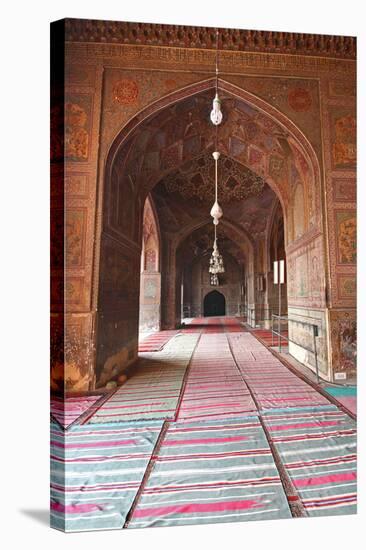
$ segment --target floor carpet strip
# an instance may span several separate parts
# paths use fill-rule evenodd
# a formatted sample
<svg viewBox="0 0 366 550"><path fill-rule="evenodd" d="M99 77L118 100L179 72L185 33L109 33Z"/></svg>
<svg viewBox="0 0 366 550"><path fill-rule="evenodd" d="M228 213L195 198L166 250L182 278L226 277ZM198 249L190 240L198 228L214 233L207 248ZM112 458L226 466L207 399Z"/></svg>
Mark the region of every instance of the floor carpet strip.
<svg viewBox="0 0 366 550"><path fill-rule="evenodd" d="M244 325L244 318L236 317L222 317L220 320L225 332L246 332L247 330Z"/></svg>
<svg viewBox="0 0 366 550"><path fill-rule="evenodd" d="M187 321L182 331L186 333L199 331L205 334L216 334L226 332L240 332L248 330L243 326L243 318L235 317L208 317L204 318L198 318Z"/></svg>
<svg viewBox="0 0 366 550"><path fill-rule="evenodd" d="M51 525L58 529L69 531L130 528L287 518L296 515L323 516L356 513L356 423L342 406L342 400L356 399L355 388L319 388L284 363L251 333L245 330L238 318L213 318L193 319L183 330L168 339L161 351L141 353L139 362L126 383L108 395L69 398L65 403L54 400L51 430Z"/></svg>
<svg viewBox="0 0 366 550"><path fill-rule="evenodd" d="M291 517L286 497L264 433L257 417L251 417L233 421L217 422L171 423L154 459L152 471L128 524L128 528L180 525L286 518Z"/></svg>
<svg viewBox="0 0 366 550"><path fill-rule="evenodd" d="M170 419L174 418L186 370L200 334L180 334L167 343L163 351L142 355L134 373L128 381L110 397L87 422L94 424L109 422L130 422L139 420Z"/></svg>
<svg viewBox="0 0 366 550"><path fill-rule="evenodd" d="M139 488L162 426L162 422L147 422L143 424L125 425L108 424L96 426L75 426L71 431L63 432L57 424L51 425L51 526L67 532L106 529L121 529Z"/></svg>
<svg viewBox="0 0 366 550"><path fill-rule="evenodd" d="M250 332L253 334L263 342L267 346L272 347L276 347L279 345L280 337L274 333L272 337L272 331L264 329L255 329ZM282 330L281 333L281 347L288 347L288 341L286 340L288 337L288 330ZM278 331L276 327L276 333Z"/></svg>
<svg viewBox="0 0 366 550"><path fill-rule="evenodd" d="M356 386L325 386L323 389L330 395L338 401L352 413L355 415L357 414L357 390Z"/></svg>
<svg viewBox="0 0 366 550"><path fill-rule="evenodd" d="M247 386L243 380L242 376L233 359L225 334L202 334L191 361L184 392L178 415L178 420L205 420L225 418L235 418L256 411L256 407L251 397Z"/></svg>
<svg viewBox="0 0 366 550"><path fill-rule="evenodd" d="M284 414L269 414L264 417L264 421L271 435L272 440L291 479L297 489L303 504L309 516L316 516L352 514L356 513L357 504L356 465L356 423L342 412L336 409L332 411L321 411L308 413L288 411Z"/></svg>
<svg viewBox="0 0 366 550"><path fill-rule="evenodd" d="M182 331L186 334L195 333L201 333L203 328L206 326L207 322L207 318L193 318L195 319L185 320Z"/></svg>
<svg viewBox="0 0 366 550"><path fill-rule="evenodd" d="M330 405L329 401L312 387L282 364L276 357L249 333L242 333L237 335L229 335L231 348L244 379L253 392L259 405L261 411L286 408L304 408Z"/></svg>
<svg viewBox="0 0 366 550"><path fill-rule="evenodd" d="M94 395L79 397L67 397L63 398L53 397L51 399L51 414L61 426L65 429L69 428L74 423L99 401L103 399L104 395L97 394L99 395Z"/></svg>
<svg viewBox="0 0 366 550"><path fill-rule="evenodd" d="M141 352L148 352L161 351L164 347L179 331L175 330L165 330L167 331L162 331L151 334L142 340L139 344L138 351Z"/></svg>

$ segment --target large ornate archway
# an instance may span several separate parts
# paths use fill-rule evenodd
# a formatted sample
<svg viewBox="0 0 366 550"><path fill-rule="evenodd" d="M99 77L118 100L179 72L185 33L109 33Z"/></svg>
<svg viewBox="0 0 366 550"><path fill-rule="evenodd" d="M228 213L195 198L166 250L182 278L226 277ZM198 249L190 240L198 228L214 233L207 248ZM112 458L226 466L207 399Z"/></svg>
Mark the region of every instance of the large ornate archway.
<svg viewBox="0 0 366 550"><path fill-rule="evenodd" d="M98 299L97 363L96 370L97 374L113 363L117 369L122 369L135 360L137 352L137 323L139 276L138 264L142 227L142 209L146 197L160 180L203 151L211 151L213 146L213 132L205 112L212 96L213 80L206 80L169 95L148 106L125 125L113 141L105 162L103 199L100 203L100 224L97 235L100 247L96 255L95 288L99 288ZM227 117L220 134L219 147L225 155L264 179L277 196L283 209L289 280L289 306L294 306L294 316L311 313L313 307L324 308L325 271L323 248L319 165L315 152L301 131L282 113L258 97L220 79L219 84ZM177 233L167 239L162 248L162 291L164 298L162 305L163 328L174 327L179 317L177 304L179 300L180 276L176 267L176 253L181 236ZM299 295L296 288L298 278L306 271L302 266L316 255L319 268L311 276L311 292ZM322 312L319 317L321 359L325 373L327 357L325 318ZM294 220L300 204L299 195L304 198L309 213L300 232L294 230ZM263 271L263 253L253 244L255 251L254 270ZM298 331L295 322L292 329Z"/></svg>

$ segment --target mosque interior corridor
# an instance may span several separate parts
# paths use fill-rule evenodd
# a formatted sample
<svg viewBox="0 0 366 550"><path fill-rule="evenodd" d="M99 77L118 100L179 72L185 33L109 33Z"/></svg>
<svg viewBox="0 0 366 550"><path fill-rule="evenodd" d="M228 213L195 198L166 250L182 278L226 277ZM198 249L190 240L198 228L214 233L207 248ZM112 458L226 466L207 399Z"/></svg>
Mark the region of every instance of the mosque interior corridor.
<svg viewBox="0 0 366 550"><path fill-rule="evenodd" d="M349 514L356 513L356 404L357 352L356 291L356 42L354 37L330 36L127 22L68 19L52 23L51 144L51 430L52 437L51 526L68 531L115 529Z"/></svg>

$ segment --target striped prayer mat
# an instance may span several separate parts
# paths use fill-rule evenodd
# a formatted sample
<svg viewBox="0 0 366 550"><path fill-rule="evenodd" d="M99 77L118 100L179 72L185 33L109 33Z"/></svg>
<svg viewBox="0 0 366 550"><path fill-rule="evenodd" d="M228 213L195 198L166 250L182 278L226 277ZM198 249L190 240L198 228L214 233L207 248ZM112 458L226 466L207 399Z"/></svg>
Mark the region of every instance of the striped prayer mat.
<svg viewBox="0 0 366 550"><path fill-rule="evenodd" d="M351 412L357 415L357 390L356 386L325 386L323 389L332 396L344 406Z"/></svg>
<svg viewBox="0 0 366 550"><path fill-rule="evenodd" d="M199 330L204 334L216 334L226 332L242 332L248 330L240 323L244 320L242 318L230 317L206 317L200 318L193 319L184 327L183 332L194 332Z"/></svg>
<svg viewBox="0 0 366 550"><path fill-rule="evenodd" d="M206 324L204 320L200 320L202 321L200 323L196 323L190 322L184 325L183 329L182 327L182 331L184 334L197 333L201 333Z"/></svg>
<svg viewBox="0 0 366 550"><path fill-rule="evenodd" d="M223 326L221 322L221 318L219 317L209 317L204 319L206 319L206 326L203 328L202 333L205 334L219 334L224 332Z"/></svg>
<svg viewBox="0 0 366 550"><path fill-rule="evenodd" d="M76 426L66 433L56 424L51 424L51 527L65 531L78 531L108 529L119 529L123 527L126 517L141 483L155 444L161 430L162 422L155 422L136 425L119 425L87 426Z"/></svg>
<svg viewBox="0 0 366 550"><path fill-rule="evenodd" d="M307 512L310 516L321 516L351 514L356 513L357 504L356 467L356 423L346 415L334 407L332 411L301 413L288 412L284 414L267 414L264 421L270 432L273 442L279 453L287 471L299 493L300 497Z"/></svg>
<svg viewBox="0 0 366 550"><path fill-rule="evenodd" d="M163 351L150 354L144 354L140 359L134 375L105 402L89 420L88 423L119 422L123 421L130 422L138 420L169 419L174 418L183 382L184 376L195 346L199 337L197 334L181 334L168 342Z"/></svg>
<svg viewBox="0 0 366 550"><path fill-rule="evenodd" d="M221 323L223 327L225 332L245 332L248 330L243 326L242 322L245 320L243 318L235 317L222 317L221 319Z"/></svg>
<svg viewBox="0 0 366 550"><path fill-rule="evenodd" d="M279 344L279 336L275 334L273 336L273 344L272 341L272 331L264 329L255 329L250 332L258 337L263 341L266 346L273 347L271 346L277 347ZM286 339L282 337L282 336L288 338L288 330L281 331L281 344L282 348L288 346L288 343ZM276 327L276 333L278 331Z"/></svg>
<svg viewBox="0 0 366 550"><path fill-rule="evenodd" d="M79 397L67 397L63 398L55 397L51 397L51 413L56 420L66 429L98 401L104 398L104 394L94 395Z"/></svg>
<svg viewBox="0 0 366 550"><path fill-rule="evenodd" d="M180 525L286 518L291 517L286 497L263 430L257 418L253 417L235 421L195 423L171 423L153 462L152 471L127 524L128 528Z"/></svg>
<svg viewBox="0 0 366 550"><path fill-rule="evenodd" d="M222 334L213 335L203 334L195 350L189 369L185 388L178 415L178 420L199 420L227 418L233 418L245 415L257 409L250 395L249 389L243 380L242 376L235 363L231 354L226 335Z"/></svg>
<svg viewBox="0 0 366 550"><path fill-rule="evenodd" d="M262 411L273 409L292 408L303 408L329 405L330 403L326 398L284 366L278 359L249 333L243 333L236 335L229 336L234 356L247 384L251 389Z"/></svg>
<svg viewBox="0 0 366 550"><path fill-rule="evenodd" d="M180 331L176 330L167 330L165 331L161 331L151 334L142 340L139 344L138 351L141 352L148 352L161 351L169 340L175 336Z"/></svg>

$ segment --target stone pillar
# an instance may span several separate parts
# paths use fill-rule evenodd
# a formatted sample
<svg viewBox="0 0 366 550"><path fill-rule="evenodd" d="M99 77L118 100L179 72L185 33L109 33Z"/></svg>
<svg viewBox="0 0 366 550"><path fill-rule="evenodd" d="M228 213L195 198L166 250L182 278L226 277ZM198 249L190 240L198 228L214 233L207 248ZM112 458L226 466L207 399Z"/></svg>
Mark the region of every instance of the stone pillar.
<svg viewBox="0 0 366 550"><path fill-rule="evenodd" d="M160 330L161 321L160 318L161 284L161 274L157 272L142 271L141 275L140 284L140 298L139 321L139 331L157 330L156 331Z"/></svg>
<svg viewBox="0 0 366 550"><path fill-rule="evenodd" d="M174 242L170 235L167 234L162 245L162 266L161 270L162 278L161 289L162 287L161 302L161 314L162 312L161 326L162 330L176 329L176 247Z"/></svg>

